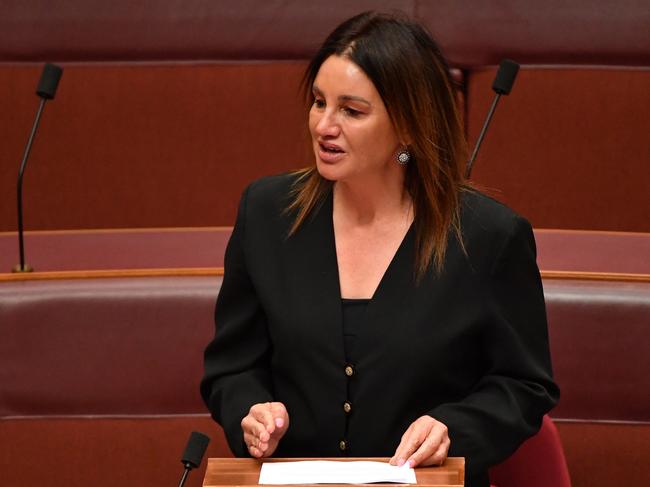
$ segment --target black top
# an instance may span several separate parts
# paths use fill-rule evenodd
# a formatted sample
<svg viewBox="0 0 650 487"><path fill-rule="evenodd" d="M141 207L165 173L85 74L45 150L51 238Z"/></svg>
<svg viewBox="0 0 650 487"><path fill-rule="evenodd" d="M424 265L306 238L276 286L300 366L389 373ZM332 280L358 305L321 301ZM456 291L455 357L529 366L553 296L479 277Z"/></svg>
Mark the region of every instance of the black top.
<svg viewBox="0 0 650 487"><path fill-rule="evenodd" d="M412 224L366 308L354 345L355 362L351 368L345 359L340 288L332 214L332 191L291 237L286 237L296 215L285 212L295 175L280 175L256 181L245 190L225 256L225 272L216 307L216 335L205 351L205 372L200 391L213 417L222 425L231 448L237 456L247 456L240 423L253 404L279 400L286 405L291 422L274 455L281 457L392 456L409 424L426 414L447 425L451 442L449 455L466 457L466 486L488 486L487 469L508 457L526 439L538 431L543 417L555 404L560 394L552 377L543 292L535 257L535 242L530 224L507 207L475 191L460 194L463 245L451 234L442 272L428 271L419 283L414 281L415 231ZM350 413L345 411L345 401L351 405Z"/></svg>
<svg viewBox="0 0 650 487"><path fill-rule="evenodd" d="M361 329L367 306L371 299L354 299L342 298L342 322L344 342L344 350L346 362L350 364L356 363L357 359L355 353L355 343Z"/></svg>

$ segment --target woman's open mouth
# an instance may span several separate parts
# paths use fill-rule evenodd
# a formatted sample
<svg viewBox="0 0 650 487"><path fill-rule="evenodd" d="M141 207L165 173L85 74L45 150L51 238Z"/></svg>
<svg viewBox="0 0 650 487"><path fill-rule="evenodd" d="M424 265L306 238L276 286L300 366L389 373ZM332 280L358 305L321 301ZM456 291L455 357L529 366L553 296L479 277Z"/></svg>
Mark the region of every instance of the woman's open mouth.
<svg viewBox="0 0 650 487"><path fill-rule="evenodd" d="M318 154L319 158L325 162L335 162L341 159L345 155L345 151L338 146L337 145L323 142L318 142Z"/></svg>

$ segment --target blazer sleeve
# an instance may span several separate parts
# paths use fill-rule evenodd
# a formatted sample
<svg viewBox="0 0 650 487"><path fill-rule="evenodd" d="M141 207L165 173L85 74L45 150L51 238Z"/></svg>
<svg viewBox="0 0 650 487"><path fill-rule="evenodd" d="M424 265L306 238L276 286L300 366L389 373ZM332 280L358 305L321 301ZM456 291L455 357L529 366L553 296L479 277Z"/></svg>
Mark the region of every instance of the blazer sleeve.
<svg viewBox="0 0 650 487"><path fill-rule="evenodd" d="M224 429L230 448L236 456L244 456L248 454L244 441L240 423L253 404L273 401L269 359L270 343L265 316L246 265L245 241L246 237L248 187L242 196L235 226L226 249L224 265L225 271L215 310L216 335L207 347L204 356L204 375L200 387L201 394L212 416Z"/></svg>
<svg viewBox="0 0 650 487"><path fill-rule="evenodd" d="M468 396L458 402L442 404L428 413L447 426L451 440L450 455L466 456L468 474L484 471L510 456L522 442L539 430L543 416L555 405L559 397L559 390L552 377L544 297L536 257L534 237L529 223L521 217L514 216L494 264L490 266L484 280L484 292L488 305L485 330L482 336L486 373L477 383Z"/></svg>

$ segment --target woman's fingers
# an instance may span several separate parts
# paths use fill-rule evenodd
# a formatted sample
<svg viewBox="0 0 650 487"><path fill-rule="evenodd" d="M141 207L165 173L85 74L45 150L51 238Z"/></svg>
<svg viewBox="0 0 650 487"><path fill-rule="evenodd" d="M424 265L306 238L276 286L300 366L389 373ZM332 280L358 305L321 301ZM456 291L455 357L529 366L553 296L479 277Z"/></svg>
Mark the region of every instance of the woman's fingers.
<svg viewBox="0 0 650 487"><path fill-rule="evenodd" d="M264 450L263 445L267 444L266 443L259 439L260 438L256 435L252 435L248 433L244 433L244 441L248 448L249 447L253 447L261 451L263 451Z"/></svg>
<svg viewBox="0 0 650 487"><path fill-rule="evenodd" d="M286 408L283 403L279 402L271 402L271 411L275 425L278 428L284 431L288 428L289 420L288 414Z"/></svg>
<svg viewBox="0 0 650 487"><path fill-rule="evenodd" d="M402 437L401 441L394 455L390 460L390 464L400 466L408 462L411 467L422 465L430 465L441 464L446 458L450 443L446 426L442 423L429 416L422 416L412 423Z"/></svg>
<svg viewBox="0 0 650 487"><path fill-rule="evenodd" d="M259 420L257 416L254 413L250 412L247 416L242 419L241 425L243 432L262 440L267 442L270 437L270 433L268 432L266 423Z"/></svg>
<svg viewBox="0 0 650 487"><path fill-rule="evenodd" d="M408 461L412 467L418 466L441 465L446 458L450 443L447 432L447 428L441 423L437 422L432 428L429 434L417 450L409 457Z"/></svg>
<svg viewBox="0 0 650 487"><path fill-rule="evenodd" d="M264 429L270 434L274 431L276 427L272 410L272 403L264 403L253 405L248 413L256 420L261 424L262 424Z"/></svg>
<svg viewBox="0 0 650 487"><path fill-rule="evenodd" d="M389 462L390 464L399 466L403 465L410 456L412 452L416 450L422 440L419 435L422 435L421 427L416 422L412 423L403 435L394 455Z"/></svg>
<svg viewBox="0 0 650 487"><path fill-rule="evenodd" d="M420 417L410 425L403 435L394 455L390 462L391 464L400 466L404 464L419 447L426 438L429 429L426 421L422 421L424 417Z"/></svg>
<svg viewBox="0 0 650 487"><path fill-rule="evenodd" d="M250 455L255 458L260 458L264 456L263 452L257 448L252 446L249 446L248 449Z"/></svg>
<svg viewBox="0 0 650 487"><path fill-rule="evenodd" d="M431 457L420 464L421 466L438 465L442 465L447 458L450 445L450 441L448 437L445 442L444 440L440 445L438 449Z"/></svg>
<svg viewBox="0 0 650 487"><path fill-rule="evenodd" d="M280 439L286 431L289 424L289 418L285 407L282 403L276 402L254 404L250 409L248 415L243 418L241 422L244 441L251 456L258 458L271 455L275 450Z"/></svg>

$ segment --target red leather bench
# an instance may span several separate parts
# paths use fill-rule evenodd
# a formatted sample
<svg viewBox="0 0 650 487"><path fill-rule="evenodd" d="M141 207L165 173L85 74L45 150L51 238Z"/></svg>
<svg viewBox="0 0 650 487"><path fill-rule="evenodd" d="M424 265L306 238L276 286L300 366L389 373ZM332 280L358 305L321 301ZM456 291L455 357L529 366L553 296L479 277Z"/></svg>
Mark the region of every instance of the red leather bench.
<svg viewBox="0 0 650 487"><path fill-rule="evenodd" d="M47 476L49 485L113 485L121 478L151 482L171 482L179 470L178 458L190 429L200 429L214 437L208 455L230 455L219 428L208 419L198 393L203 348L213 332L212 313L220 282L219 276L158 277L7 281L0 284L0 366L0 435L9 447L1 449L0 466L9 485L33 485ZM644 460L650 452L650 405L648 401L650 356L647 348L650 319L650 283L548 279L544 281L555 373L562 390L562 400L552 415L560 431L574 486L638 484L650 473Z"/></svg>

